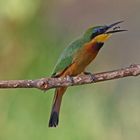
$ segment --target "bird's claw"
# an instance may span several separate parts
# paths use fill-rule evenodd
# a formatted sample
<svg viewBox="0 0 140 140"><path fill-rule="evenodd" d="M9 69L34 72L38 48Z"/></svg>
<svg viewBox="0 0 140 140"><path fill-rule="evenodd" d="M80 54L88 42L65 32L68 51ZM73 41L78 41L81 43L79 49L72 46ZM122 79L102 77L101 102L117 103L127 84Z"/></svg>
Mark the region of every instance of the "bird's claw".
<svg viewBox="0 0 140 140"><path fill-rule="evenodd" d="M74 83L74 81L73 77L72 77L68 75L65 77L72 83Z"/></svg>
<svg viewBox="0 0 140 140"><path fill-rule="evenodd" d="M92 81L96 81L96 77L94 76L95 75L89 72L84 72L85 75L89 75Z"/></svg>

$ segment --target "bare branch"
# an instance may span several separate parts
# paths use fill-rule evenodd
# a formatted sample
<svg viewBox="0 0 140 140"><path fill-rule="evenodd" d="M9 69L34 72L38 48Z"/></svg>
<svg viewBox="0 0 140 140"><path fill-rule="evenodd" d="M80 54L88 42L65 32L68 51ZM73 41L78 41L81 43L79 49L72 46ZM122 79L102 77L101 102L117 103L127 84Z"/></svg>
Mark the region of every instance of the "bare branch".
<svg viewBox="0 0 140 140"><path fill-rule="evenodd" d="M140 64L134 64L128 67L112 71L103 72L101 73L97 73L93 75L79 75L75 77L68 77L70 76L63 78L43 78L35 80L14 80L0 81L0 88L35 88L43 90L46 90L58 87L67 86L72 86L86 84L94 83L104 81L116 79L122 78L130 76L136 76L140 75Z"/></svg>

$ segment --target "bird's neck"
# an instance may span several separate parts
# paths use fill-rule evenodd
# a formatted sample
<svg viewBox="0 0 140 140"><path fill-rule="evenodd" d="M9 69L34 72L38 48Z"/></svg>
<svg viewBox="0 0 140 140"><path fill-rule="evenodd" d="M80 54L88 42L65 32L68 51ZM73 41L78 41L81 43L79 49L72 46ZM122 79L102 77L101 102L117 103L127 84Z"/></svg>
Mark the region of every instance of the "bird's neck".
<svg viewBox="0 0 140 140"><path fill-rule="evenodd" d="M97 42L94 46L93 44L93 48L95 51L99 51L101 49L104 44L105 43L99 42Z"/></svg>

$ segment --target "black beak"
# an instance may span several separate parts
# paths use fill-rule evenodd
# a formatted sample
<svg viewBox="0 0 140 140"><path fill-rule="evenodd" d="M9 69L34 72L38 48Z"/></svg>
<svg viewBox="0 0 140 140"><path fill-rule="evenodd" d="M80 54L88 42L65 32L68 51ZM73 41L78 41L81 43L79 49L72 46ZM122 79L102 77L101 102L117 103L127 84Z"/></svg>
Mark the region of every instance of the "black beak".
<svg viewBox="0 0 140 140"><path fill-rule="evenodd" d="M109 33L117 33L117 32L123 32L123 31L127 31L127 30L120 29L120 27L119 26L115 26L125 21L119 21L119 22L116 22L108 26L107 26L107 30L111 29L111 28L113 28L113 30L109 31L106 32L108 35ZM114 27L114 28L113 27Z"/></svg>

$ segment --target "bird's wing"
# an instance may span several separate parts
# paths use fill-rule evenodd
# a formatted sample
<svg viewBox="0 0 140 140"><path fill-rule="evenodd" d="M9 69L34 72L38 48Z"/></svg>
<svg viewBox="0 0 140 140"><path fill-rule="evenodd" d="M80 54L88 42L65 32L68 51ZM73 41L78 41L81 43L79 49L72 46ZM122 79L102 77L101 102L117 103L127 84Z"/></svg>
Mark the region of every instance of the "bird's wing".
<svg viewBox="0 0 140 140"><path fill-rule="evenodd" d="M81 39L79 39L77 40L72 43L66 48L64 50L58 60L55 66L52 76L54 76L66 69L68 66L72 64L74 55L77 51L79 49L82 47L85 41Z"/></svg>

